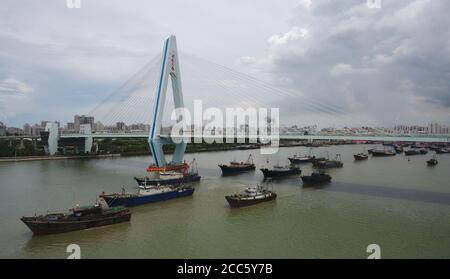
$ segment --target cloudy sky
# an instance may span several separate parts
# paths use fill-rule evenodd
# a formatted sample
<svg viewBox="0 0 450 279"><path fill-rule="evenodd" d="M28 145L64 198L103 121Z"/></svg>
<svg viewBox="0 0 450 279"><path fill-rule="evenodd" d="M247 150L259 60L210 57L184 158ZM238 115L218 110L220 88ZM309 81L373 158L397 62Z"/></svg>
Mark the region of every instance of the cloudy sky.
<svg viewBox="0 0 450 279"><path fill-rule="evenodd" d="M189 0L156 1L150 0L81 0L81 9L68 9L65 0L3 0L0 6L0 120L9 125L21 126L26 122L33 123L43 120L70 121L74 114L87 113L156 55L161 52L163 41L168 35L175 34L181 51L193 54L299 94L300 98L266 98L278 106L287 124L293 124L314 113L300 108L306 98L335 106L337 112L359 124L384 125L438 122L450 123L450 0L381 0L381 8L370 8L364 0ZM318 118L322 125L327 125L327 117Z"/></svg>

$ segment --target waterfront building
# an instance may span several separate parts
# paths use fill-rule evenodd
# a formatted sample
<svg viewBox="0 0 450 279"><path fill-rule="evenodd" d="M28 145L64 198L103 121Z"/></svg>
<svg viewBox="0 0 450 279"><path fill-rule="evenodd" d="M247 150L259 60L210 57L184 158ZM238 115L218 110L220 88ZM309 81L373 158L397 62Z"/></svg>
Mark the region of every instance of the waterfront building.
<svg viewBox="0 0 450 279"><path fill-rule="evenodd" d="M80 125L85 124L90 124L92 130L94 127L95 121L93 116L77 115L75 115L74 118L74 130L76 131L80 131Z"/></svg>

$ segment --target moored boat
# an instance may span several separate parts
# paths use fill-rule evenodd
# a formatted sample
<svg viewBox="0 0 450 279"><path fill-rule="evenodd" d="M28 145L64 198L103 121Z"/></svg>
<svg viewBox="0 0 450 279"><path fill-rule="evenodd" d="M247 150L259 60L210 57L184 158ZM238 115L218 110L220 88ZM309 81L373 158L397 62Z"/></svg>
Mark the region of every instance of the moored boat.
<svg viewBox="0 0 450 279"><path fill-rule="evenodd" d="M359 153L354 155L354 159L357 161L361 161L366 160L370 157L367 154L363 153Z"/></svg>
<svg viewBox="0 0 450 279"><path fill-rule="evenodd" d="M419 150L415 149L409 149L411 150L406 150L405 152L405 156L412 156L419 155L422 153Z"/></svg>
<svg viewBox="0 0 450 279"><path fill-rule="evenodd" d="M97 203L90 206L77 206L71 209L67 212L54 212L32 217L22 217L21 219L35 235L41 235L54 234L86 229L114 224L129 221L131 217L131 212L127 209L123 207L108 207L106 204L104 205Z"/></svg>
<svg viewBox="0 0 450 279"><path fill-rule="evenodd" d="M382 157L395 156L397 153L396 154L395 150L385 149L381 150L377 149L372 149L371 152L372 156L377 157Z"/></svg>
<svg viewBox="0 0 450 279"><path fill-rule="evenodd" d="M265 179L268 178L276 178L288 176L301 174L301 169L297 167L293 166L274 166L273 169L264 168L260 168L263 173Z"/></svg>
<svg viewBox="0 0 450 279"><path fill-rule="evenodd" d="M252 155L249 155L249 156L246 162L239 162L233 161L228 165L222 165L224 164L219 165L222 171L223 175L235 174L254 170L256 169L255 165L253 162Z"/></svg>
<svg viewBox="0 0 450 279"><path fill-rule="evenodd" d="M176 198L188 196L192 195L194 192L194 188L181 185L174 186L170 185L162 185L158 186L139 186L139 191L136 193L125 193L125 189L122 189L122 193L117 193L109 194L103 193L99 196L107 202L109 206L117 206L119 205L129 207L137 206L149 203L164 201Z"/></svg>
<svg viewBox="0 0 450 279"><path fill-rule="evenodd" d="M436 154L449 154L450 152L450 148L440 148L435 150Z"/></svg>
<svg viewBox="0 0 450 279"><path fill-rule="evenodd" d="M403 146L399 145L394 145L394 149L397 154L400 154L404 152Z"/></svg>
<svg viewBox="0 0 450 279"><path fill-rule="evenodd" d="M224 197L232 208L236 208L254 205L259 203L271 201L276 199L277 195L273 192L263 188L260 186L248 188L241 192L236 194Z"/></svg>
<svg viewBox="0 0 450 279"><path fill-rule="evenodd" d="M311 175L307 176L301 176L301 178L303 182L303 184L307 186L310 185L326 183L331 181L332 177L328 174L324 172L313 172Z"/></svg>

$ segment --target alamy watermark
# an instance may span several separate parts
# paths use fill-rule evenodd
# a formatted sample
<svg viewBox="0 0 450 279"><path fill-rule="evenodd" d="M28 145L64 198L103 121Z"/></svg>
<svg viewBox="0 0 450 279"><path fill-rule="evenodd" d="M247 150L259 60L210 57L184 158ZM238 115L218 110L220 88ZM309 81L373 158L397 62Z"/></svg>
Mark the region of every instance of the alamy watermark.
<svg viewBox="0 0 450 279"><path fill-rule="evenodd" d="M171 119L176 121L171 130L171 138L174 143L179 143L183 142L190 143L193 138L194 143L202 143L203 141L210 144L215 143L231 143L246 143L246 139L251 144L262 143L261 154L273 154L277 153L279 145L279 108L259 108L249 107L245 109L240 107L234 108L226 108L225 112L221 109L214 107L203 109L203 104L201 100L195 100L193 114L186 108L179 108L172 110Z"/></svg>
<svg viewBox="0 0 450 279"><path fill-rule="evenodd" d="M67 8L73 9L74 8L79 8L77 9L81 8L81 0L66 0L66 4Z"/></svg>
<svg viewBox="0 0 450 279"><path fill-rule="evenodd" d="M366 251L368 253L370 253L368 257L368 259L381 259L381 247L377 244L371 244L367 246Z"/></svg>
<svg viewBox="0 0 450 279"><path fill-rule="evenodd" d="M367 7L371 9L380 9L382 6L382 0L366 0Z"/></svg>
<svg viewBox="0 0 450 279"><path fill-rule="evenodd" d="M67 259L81 259L81 249L79 245L77 244L71 244L66 247L66 253L68 253L68 255Z"/></svg>

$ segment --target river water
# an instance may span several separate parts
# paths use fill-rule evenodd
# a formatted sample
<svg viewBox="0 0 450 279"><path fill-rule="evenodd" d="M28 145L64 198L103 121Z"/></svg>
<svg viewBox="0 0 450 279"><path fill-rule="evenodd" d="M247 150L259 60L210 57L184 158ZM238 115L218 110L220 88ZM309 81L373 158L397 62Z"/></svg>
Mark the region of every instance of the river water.
<svg viewBox="0 0 450 279"><path fill-rule="evenodd" d="M259 150L234 151L187 154L186 159L196 158L202 181L194 185L194 196L132 208L132 222L58 235L33 237L31 231L18 219L24 215L31 215L57 209L65 209L77 204L92 203L100 192L119 192L123 185L129 191L136 191L136 186L133 177L144 175L151 156L83 160L41 161L0 164L0 258L65 258L67 244L79 244L82 258L367 258L366 248L370 244L379 244L382 258L450 258L450 155L438 156L439 166L427 167L426 162L432 155L410 157L410 161L403 155L387 158L371 158L367 161L354 162L352 155L372 146L347 145L315 148L315 155L322 156L328 151L331 157L338 153L342 155L345 168L332 170L333 182L324 188L302 188L301 180L297 177L276 181L267 186L279 194L276 201L241 209L229 209L224 196L261 182L263 177L260 171L224 178L217 165L235 159L244 161L251 152L258 167L276 164L288 164L287 157L294 154L308 154L309 149L304 147L282 148L275 156L261 156ZM303 165L303 173L311 173L311 165Z"/></svg>

